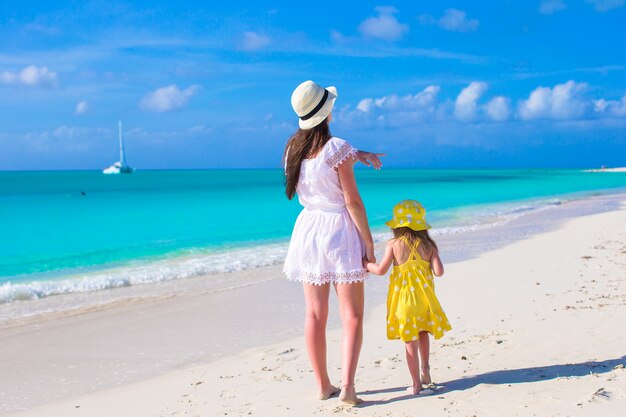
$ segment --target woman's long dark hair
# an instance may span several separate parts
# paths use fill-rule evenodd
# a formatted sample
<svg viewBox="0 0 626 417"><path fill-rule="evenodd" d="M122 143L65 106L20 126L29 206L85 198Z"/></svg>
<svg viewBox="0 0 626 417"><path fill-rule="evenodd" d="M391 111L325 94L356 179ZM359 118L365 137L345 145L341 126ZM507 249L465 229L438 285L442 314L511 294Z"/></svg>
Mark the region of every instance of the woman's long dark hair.
<svg viewBox="0 0 626 417"><path fill-rule="evenodd" d="M294 197L300 174L300 170L303 159L315 156L319 152L332 136L329 129L328 121L324 120L322 123L310 129L298 129L287 143L283 157L283 164L285 167L285 176L284 181L286 188L286 195L290 200Z"/></svg>

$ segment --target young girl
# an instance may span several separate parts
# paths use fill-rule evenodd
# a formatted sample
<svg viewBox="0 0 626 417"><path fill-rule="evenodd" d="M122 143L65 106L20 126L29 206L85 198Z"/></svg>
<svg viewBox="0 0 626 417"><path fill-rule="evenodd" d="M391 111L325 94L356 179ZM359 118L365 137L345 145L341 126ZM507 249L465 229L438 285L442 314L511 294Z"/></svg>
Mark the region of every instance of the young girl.
<svg viewBox="0 0 626 417"><path fill-rule="evenodd" d="M407 363L413 382L410 393L423 395L432 394L437 387L432 381L429 370L429 333L438 339L447 331L451 330L450 324L435 294L433 275L442 276L444 271L443 265L439 256L437 246L428 233L430 227L425 218L425 210L419 202L412 200L403 200L393 208L394 218L385 224L393 229L394 238L388 241L383 259L379 264L366 262L366 268L372 273L379 275L386 274L393 261L387 300L387 339L402 339L405 343Z"/></svg>

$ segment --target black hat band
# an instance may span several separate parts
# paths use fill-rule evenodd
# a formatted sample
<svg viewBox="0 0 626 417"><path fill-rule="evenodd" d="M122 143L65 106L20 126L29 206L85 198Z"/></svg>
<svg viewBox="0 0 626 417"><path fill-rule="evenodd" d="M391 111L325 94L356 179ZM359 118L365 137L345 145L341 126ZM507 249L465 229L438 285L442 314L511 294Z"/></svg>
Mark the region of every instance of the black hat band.
<svg viewBox="0 0 626 417"><path fill-rule="evenodd" d="M305 115L300 117L301 120L307 120L314 116L324 105L327 100L329 94L328 90L324 89L324 94L322 98L318 104L311 111Z"/></svg>

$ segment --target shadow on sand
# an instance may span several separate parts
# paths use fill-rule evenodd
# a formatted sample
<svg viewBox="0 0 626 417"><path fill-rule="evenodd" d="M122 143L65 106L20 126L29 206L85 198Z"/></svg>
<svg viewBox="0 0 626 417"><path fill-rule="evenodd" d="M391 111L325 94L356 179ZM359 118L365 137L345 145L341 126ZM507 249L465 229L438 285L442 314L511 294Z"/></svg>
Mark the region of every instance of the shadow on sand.
<svg viewBox="0 0 626 417"><path fill-rule="evenodd" d="M578 377L593 374L600 374L610 372L618 365L626 365L626 355L619 358L600 361L592 361L575 364L552 365L548 366L506 370L499 370L462 378L445 382L445 388L433 395L441 395L453 391L461 391L469 389L481 384L493 384L491 385L526 383L544 381L564 377ZM370 401L365 400L359 407L365 407L390 403L410 399L416 399L414 395L406 394L406 386L400 387L363 391L358 394L366 396L372 394L400 392L404 395L386 400Z"/></svg>

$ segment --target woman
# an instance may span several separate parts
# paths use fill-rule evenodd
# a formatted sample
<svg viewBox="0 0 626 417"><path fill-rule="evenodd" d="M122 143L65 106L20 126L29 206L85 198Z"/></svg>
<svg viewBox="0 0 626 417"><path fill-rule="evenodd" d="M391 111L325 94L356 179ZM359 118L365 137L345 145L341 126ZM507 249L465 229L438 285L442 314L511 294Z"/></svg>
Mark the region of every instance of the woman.
<svg viewBox="0 0 626 417"><path fill-rule="evenodd" d="M367 165L372 164L376 169L381 166L377 155L358 151L345 141L331 136L328 125L338 91L333 87L323 88L310 80L298 85L292 95L292 106L299 117L299 129L287 143L284 155L286 193L291 200L296 193L304 208L296 220L284 268L287 278L303 283L306 306L305 333L306 345L318 387L318 397L324 400L340 392L340 400L352 404L359 404L354 385L355 374L362 342L362 329L364 298L364 281L368 273L362 266L363 257L374 263L374 246L363 203L359 194L354 175L354 163L359 159ZM342 324L342 370L341 389L332 385L328 375L326 359L326 329L329 295L331 283L337 293Z"/></svg>

